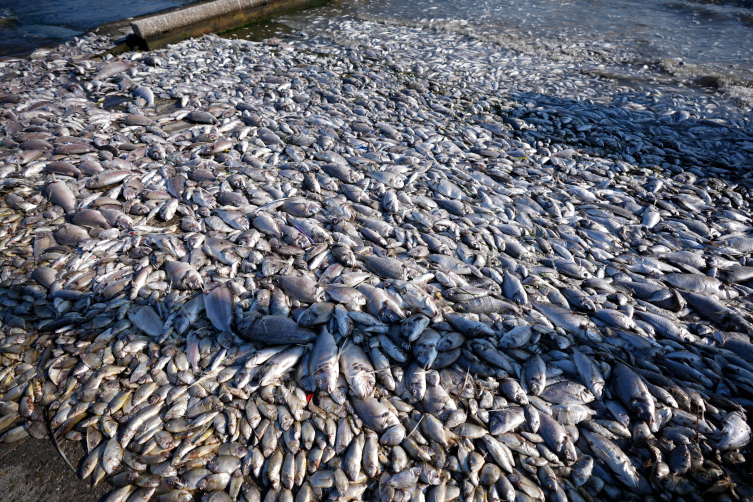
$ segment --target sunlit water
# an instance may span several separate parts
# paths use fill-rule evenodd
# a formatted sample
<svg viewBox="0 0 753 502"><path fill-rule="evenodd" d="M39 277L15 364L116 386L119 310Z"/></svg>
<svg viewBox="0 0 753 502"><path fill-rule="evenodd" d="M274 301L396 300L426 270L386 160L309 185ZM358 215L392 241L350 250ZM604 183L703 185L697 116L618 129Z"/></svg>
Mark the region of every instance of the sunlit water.
<svg viewBox="0 0 753 502"><path fill-rule="evenodd" d="M533 0L337 0L327 6L283 16L272 23L265 23L240 30L229 35L259 40L271 36L285 36L293 28L310 35L328 26L322 19L340 16L396 24L422 26L433 29L466 34L525 52L584 64L584 68L601 71L624 82L639 77L638 72L646 69L661 73L693 86L719 88L729 96L748 106L753 102L753 0L723 0L711 2L694 2L679 0L573 0L569 1Z"/></svg>

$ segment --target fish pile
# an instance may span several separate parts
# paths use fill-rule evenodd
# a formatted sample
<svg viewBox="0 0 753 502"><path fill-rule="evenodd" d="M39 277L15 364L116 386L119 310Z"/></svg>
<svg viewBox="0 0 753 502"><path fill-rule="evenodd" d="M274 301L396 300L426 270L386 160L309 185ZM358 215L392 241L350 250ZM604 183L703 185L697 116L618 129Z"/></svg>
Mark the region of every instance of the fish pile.
<svg viewBox="0 0 753 502"><path fill-rule="evenodd" d="M538 142L502 117L495 100L467 86L378 64L369 50L308 50L304 44L280 46L204 37L159 51L97 61L85 55L100 40L92 35L34 61L3 61L0 263L0 443L32 438L80 441L87 452L77 471L82 478L113 485L107 502L380 500L384 502L670 500L751 500L749 408L753 403L753 226L748 185L697 167L684 173L596 156L562 142ZM564 112L551 112L560 124L570 123Z"/></svg>

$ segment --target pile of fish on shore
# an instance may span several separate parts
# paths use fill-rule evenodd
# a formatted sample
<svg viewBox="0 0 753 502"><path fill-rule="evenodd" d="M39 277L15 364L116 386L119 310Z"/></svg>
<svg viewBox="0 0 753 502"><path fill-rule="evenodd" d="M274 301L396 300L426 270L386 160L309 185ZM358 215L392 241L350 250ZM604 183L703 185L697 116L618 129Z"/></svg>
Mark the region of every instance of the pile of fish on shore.
<svg viewBox="0 0 753 502"><path fill-rule="evenodd" d="M86 58L99 41L89 36L35 61L2 61L0 261L0 443L33 438L80 441L88 453L77 469L81 477L114 486L106 501L312 502L320 500L457 501L751 500L749 407L753 405L753 227L748 186L732 182L733 165L651 170L522 133L500 104L457 79L439 82L434 75L376 65L378 49L319 52L206 37L160 51L101 61ZM527 124L578 124L566 112L532 108ZM727 134L751 138L741 122ZM669 121L690 120L678 112Z"/></svg>

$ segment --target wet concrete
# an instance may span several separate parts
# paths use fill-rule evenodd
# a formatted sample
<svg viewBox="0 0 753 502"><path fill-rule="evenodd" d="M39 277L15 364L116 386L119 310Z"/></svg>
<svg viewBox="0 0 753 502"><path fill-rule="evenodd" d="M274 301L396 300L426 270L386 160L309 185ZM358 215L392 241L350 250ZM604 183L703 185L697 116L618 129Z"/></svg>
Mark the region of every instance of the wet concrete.
<svg viewBox="0 0 753 502"><path fill-rule="evenodd" d="M329 0L215 0L210 2L179 9L165 14L156 15L132 22L131 26L136 35L146 43L147 47L151 50L189 38L211 33L218 33L266 20L282 14L323 5Z"/></svg>
<svg viewBox="0 0 753 502"><path fill-rule="evenodd" d="M112 488L104 482L91 490L90 480L80 480L61 458L50 441L30 438L16 443L0 445L0 501L5 502L98 502ZM61 447L71 464L78 467L85 452L83 447L79 442L63 441Z"/></svg>
<svg viewBox="0 0 753 502"><path fill-rule="evenodd" d="M192 2L188 2L184 5L155 12L143 15L131 17L103 24L96 28L91 30L94 33L111 37L116 44L123 42L126 37L135 34L130 24L133 22L172 12L176 12L189 7L199 6L205 4L210 3L215 0L200 0Z"/></svg>

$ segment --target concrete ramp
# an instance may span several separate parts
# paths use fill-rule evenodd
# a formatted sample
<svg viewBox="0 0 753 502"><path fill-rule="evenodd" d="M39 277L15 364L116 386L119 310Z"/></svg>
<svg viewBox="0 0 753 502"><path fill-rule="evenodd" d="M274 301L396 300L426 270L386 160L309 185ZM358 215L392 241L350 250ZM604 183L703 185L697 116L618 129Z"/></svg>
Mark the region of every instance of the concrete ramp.
<svg viewBox="0 0 753 502"><path fill-rule="evenodd" d="M215 33L232 29L248 24L261 21L289 12L324 4L328 0L217 0L192 6L175 11L138 20L130 23L135 35L142 39L150 50L191 37L196 37L209 33Z"/></svg>

